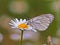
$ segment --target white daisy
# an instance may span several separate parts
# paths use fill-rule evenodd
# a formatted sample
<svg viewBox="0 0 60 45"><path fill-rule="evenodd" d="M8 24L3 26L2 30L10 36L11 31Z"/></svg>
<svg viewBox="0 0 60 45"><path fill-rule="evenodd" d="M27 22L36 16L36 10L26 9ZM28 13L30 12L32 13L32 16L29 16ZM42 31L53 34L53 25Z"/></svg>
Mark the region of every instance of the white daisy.
<svg viewBox="0 0 60 45"><path fill-rule="evenodd" d="M16 17L14 20L10 20L12 21L8 24L10 24L12 28L16 28L22 30L31 30L36 32L36 30L35 30L29 25L27 23L26 19L22 20L23 19L18 20Z"/></svg>

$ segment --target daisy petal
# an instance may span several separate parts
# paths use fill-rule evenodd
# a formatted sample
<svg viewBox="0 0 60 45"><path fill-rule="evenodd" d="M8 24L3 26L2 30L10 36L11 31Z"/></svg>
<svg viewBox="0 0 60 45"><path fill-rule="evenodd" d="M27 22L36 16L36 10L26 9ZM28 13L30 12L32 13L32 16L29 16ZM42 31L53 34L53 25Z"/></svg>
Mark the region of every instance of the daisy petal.
<svg viewBox="0 0 60 45"><path fill-rule="evenodd" d="M12 27L10 28L14 28L16 27Z"/></svg>
<svg viewBox="0 0 60 45"><path fill-rule="evenodd" d="M11 22L11 23L16 24L12 19Z"/></svg>
<svg viewBox="0 0 60 45"><path fill-rule="evenodd" d="M32 31L37 32L35 29L32 29Z"/></svg>
<svg viewBox="0 0 60 45"><path fill-rule="evenodd" d="M17 24L19 21L16 17L15 19Z"/></svg>
<svg viewBox="0 0 60 45"><path fill-rule="evenodd" d="M26 20L26 19L24 19L23 21L25 24Z"/></svg>
<svg viewBox="0 0 60 45"><path fill-rule="evenodd" d="M14 24L12 25L17 26L17 22L16 24L13 20L11 20L11 24Z"/></svg>
<svg viewBox="0 0 60 45"><path fill-rule="evenodd" d="M20 19L20 22L22 22L22 19Z"/></svg>
<svg viewBox="0 0 60 45"><path fill-rule="evenodd" d="M12 25L14 24L10 23L8 24Z"/></svg>

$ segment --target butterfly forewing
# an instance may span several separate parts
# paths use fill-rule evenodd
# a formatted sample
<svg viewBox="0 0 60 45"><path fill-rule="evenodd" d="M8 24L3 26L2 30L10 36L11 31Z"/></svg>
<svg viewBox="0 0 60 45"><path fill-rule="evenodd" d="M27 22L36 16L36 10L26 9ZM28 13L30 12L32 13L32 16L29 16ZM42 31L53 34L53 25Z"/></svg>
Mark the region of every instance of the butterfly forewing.
<svg viewBox="0 0 60 45"><path fill-rule="evenodd" d="M38 31L43 31L47 29L50 23L53 21L54 17L52 14L44 14L33 18L28 21L29 26L30 25L35 29L40 30Z"/></svg>

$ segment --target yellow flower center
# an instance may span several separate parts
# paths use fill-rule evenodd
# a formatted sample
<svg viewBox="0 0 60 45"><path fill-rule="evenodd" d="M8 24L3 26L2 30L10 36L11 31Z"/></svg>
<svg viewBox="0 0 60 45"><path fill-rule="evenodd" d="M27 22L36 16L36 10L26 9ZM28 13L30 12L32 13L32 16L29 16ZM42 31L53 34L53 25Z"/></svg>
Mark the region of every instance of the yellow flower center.
<svg viewBox="0 0 60 45"><path fill-rule="evenodd" d="M19 25L18 24L18 28L23 28L24 29L28 28L28 25L24 23L23 23Z"/></svg>

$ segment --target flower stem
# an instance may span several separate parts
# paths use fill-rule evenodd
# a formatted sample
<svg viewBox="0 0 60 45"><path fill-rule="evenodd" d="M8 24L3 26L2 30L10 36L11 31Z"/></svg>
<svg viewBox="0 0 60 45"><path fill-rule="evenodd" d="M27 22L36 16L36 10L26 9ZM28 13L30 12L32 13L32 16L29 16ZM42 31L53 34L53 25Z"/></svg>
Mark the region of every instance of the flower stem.
<svg viewBox="0 0 60 45"><path fill-rule="evenodd" d="M23 30L21 30L21 45L23 45Z"/></svg>

